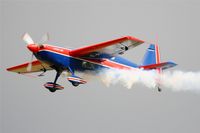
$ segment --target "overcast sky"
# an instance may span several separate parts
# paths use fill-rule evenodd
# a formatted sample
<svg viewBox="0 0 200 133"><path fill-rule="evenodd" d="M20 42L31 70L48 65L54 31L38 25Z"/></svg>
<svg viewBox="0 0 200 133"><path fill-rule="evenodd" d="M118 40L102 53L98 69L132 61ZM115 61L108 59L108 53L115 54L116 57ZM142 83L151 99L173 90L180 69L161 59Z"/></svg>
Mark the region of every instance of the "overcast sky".
<svg viewBox="0 0 200 133"><path fill-rule="evenodd" d="M61 77L58 83L64 85L65 89L52 94L42 86L45 82L54 80L55 72L48 72L45 77L36 78L32 78L5 71L6 68L15 65L29 61L31 57L30 51L26 48L26 44L22 41L21 36L26 32L30 33L35 42L39 41L42 35L47 32L50 34L50 44L56 45L68 48L73 48L105 41L126 35L130 35L149 42L155 42L158 35L158 41L161 51L161 57L163 61L172 60L179 65L172 70L199 71L200 44L199 29L200 19L199 15L200 11L200 2L197 0L170 0L166 1L154 0L142 0L138 1L130 0L112 0L108 1L104 0L52 0L48 1L44 0L5 0L1 2L1 55L1 128L4 133L53 133L57 132L84 133L131 133L135 132L140 133L153 133L157 132L166 133L172 132L181 133L200 133L200 109L199 105L200 99L200 94L188 92L173 92L164 88L162 93L158 93L157 90L151 90L141 85L135 85L132 89L128 90L121 85L114 85L108 88L100 80L94 80L84 85L74 88L66 79ZM143 45L127 52L124 57L139 64L148 45Z"/></svg>

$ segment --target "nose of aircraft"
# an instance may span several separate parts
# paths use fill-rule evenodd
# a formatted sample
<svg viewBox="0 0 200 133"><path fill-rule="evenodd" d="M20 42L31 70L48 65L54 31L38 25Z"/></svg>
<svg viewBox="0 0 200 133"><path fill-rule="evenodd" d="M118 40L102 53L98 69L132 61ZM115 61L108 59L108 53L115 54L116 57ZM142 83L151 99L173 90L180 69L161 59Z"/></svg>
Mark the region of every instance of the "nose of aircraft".
<svg viewBox="0 0 200 133"><path fill-rule="evenodd" d="M39 51L39 46L35 44L28 44L27 47L28 49L34 53L35 53Z"/></svg>

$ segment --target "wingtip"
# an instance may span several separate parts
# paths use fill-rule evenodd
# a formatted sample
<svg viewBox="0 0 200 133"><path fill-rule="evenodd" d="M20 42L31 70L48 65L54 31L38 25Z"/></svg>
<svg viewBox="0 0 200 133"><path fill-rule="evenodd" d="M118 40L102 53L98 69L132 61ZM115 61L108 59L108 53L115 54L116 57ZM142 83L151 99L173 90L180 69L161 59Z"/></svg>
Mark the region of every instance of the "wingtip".
<svg viewBox="0 0 200 133"><path fill-rule="evenodd" d="M172 61L169 61L169 63L175 66L178 65L178 64Z"/></svg>
<svg viewBox="0 0 200 133"><path fill-rule="evenodd" d="M11 71L11 68L6 68L7 71Z"/></svg>
<svg viewBox="0 0 200 133"><path fill-rule="evenodd" d="M128 35L123 37L127 38L128 40L132 40L142 42L146 42L142 40L132 36Z"/></svg>

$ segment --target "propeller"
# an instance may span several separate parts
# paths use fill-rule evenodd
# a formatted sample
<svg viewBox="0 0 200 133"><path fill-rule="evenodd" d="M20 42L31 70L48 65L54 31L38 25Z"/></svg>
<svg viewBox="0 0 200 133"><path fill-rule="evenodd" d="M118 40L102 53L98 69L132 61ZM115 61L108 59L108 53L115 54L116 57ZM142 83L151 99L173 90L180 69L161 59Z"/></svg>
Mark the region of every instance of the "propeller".
<svg viewBox="0 0 200 133"><path fill-rule="evenodd" d="M22 38L26 43L27 44L34 44L34 42L31 37L28 33L25 33Z"/></svg>
<svg viewBox="0 0 200 133"><path fill-rule="evenodd" d="M43 44L49 40L49 35L50 34L46 33L42 36L40 43L38 44Z"/></svg>
<svg viewBox="0 0 200 133"><path fill-rule="evenodd" d="M27 71L30 72L32 69L32 63L34 55L34 53L38 51L39 47L49 40L49 36L48 33L44 34L41 39L40 43L34 43L33 39L31 37L28 33L25 33L22 38L27 45L27 48L32 52L31 59L27 67Z"/></svg>
<svg viewBox="0 0 200 133"><path fill-rule="evenodd" d="M27 71L30 72L32 69L32 63L33 59L34 55L33 57L34 54L32 53L30 62L29 63L27 67Z"/></svg>

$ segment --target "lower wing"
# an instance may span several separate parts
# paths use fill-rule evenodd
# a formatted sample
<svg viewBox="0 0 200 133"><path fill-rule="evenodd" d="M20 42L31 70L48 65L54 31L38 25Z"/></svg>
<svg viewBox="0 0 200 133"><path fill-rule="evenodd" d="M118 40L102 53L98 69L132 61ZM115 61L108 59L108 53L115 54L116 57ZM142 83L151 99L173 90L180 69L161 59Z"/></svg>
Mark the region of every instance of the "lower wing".
<svg viewBox="0 0 200 133"><path fill-rule="evenodd" d="M15 72L21 74L27 73L42 72L42 71L44 72L48 70L52 70L52 69L48 64L41 62L37 60L36 60L32 62L32 67L30 71L27 71L27 69L29 62L15 66L8 68L7 69L8 71Z"/></svg>

